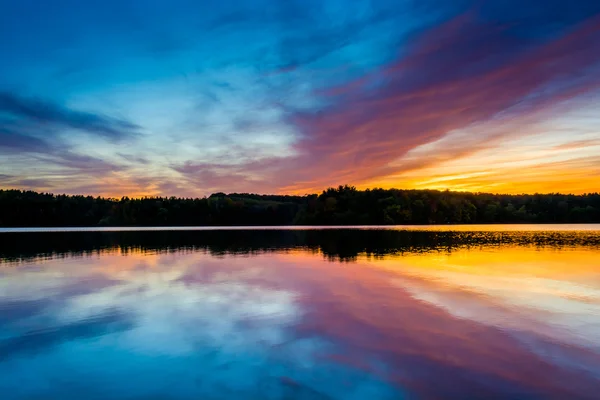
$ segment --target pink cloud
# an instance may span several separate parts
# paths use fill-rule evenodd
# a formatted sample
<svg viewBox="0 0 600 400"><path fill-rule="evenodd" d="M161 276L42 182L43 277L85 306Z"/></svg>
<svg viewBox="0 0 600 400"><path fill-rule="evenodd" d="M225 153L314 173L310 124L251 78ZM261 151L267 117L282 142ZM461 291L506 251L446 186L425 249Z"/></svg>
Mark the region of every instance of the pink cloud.
<svg viewBox="0 0 600 400"><path fill-rule="evenodd" d="M232 165L202 164L187 163L174 168L192 181L203 182L206 187L256 191L308 192L339 184L359 184L416 167L420 164L401 166L391 164L415 148L443 138L450 132L483 124L479 129L472 129L472 135L477 136L477 149L471 149L472 139L454 145L455 151L445 152L444 160L456 158L488 146L507 132L497 128L506 123L530 116L546 116L543 111L596 89L600 83L600 20L596 15L559 37L539 43L530 42L522 43L509 26L479 23L471 12L455 18L440 26L425 32L412 43L398 61L383 67L375 73L317 95L330 105L316 112L297 111L289 114L286 120L300 132L300 138L294 145L296 156L284 158L269 158Z"/></svg>

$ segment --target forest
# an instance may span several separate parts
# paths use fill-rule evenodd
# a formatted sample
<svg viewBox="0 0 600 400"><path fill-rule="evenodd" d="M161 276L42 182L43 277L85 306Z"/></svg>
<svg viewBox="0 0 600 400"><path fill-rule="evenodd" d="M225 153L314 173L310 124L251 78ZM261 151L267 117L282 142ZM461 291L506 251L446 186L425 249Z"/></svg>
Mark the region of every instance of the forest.
<svg viewBox="0 0 600 400"><path fill-rule="evenodd" d="M180 226L357 225L536 223L600 223L600 193L593 193L581 195L559 194L531 194L513 195L427 190L374 189L360 190L347 185L326 189L322 193L302 196L284 195L266 195L242 193L217 193L201 198L154 197L134 198L123 197L119 199L77 195L60 195L17 190L0 190L0 227L102 226Z"/></svg>

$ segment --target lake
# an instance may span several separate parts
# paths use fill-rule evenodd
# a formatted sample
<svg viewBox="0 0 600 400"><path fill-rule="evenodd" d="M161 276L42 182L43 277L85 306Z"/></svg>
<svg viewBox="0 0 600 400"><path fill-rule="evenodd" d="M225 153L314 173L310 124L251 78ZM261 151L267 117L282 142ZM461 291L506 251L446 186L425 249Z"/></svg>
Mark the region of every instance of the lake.
<svg viewBox="0 0 600 400"><path fill-rule="evenodd" d="M600 388L600 226L596 225L544 226L480 226L333 228L266 228L22 229L3 229L0 233L0 399L23 399L403 399L476 398L547 399L598 399Z"/></svg>

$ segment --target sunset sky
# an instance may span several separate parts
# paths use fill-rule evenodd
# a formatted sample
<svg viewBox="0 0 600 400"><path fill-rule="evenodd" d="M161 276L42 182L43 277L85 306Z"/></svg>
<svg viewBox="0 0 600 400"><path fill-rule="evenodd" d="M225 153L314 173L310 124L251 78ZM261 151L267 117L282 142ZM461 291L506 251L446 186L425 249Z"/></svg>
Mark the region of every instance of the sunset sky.
<svg viewBox="0 0 600 400"><path fill-rule="evenodd" d="M369 187L467 190L503 193L561 192L580 193L600 191L600 0L251 0L245 1L149 0L0 0L0 188L28 189L58 193L122 196L162 195L201 196L215 192L310 193L341 184Z"/></svg>

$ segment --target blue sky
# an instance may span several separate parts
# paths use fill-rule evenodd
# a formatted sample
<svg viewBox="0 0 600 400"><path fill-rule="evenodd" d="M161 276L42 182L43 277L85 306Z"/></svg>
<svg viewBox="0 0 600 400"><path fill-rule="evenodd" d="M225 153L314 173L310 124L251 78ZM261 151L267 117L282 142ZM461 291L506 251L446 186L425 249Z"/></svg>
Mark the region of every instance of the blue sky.
<svg viewBox="0 0 600 400"><path fill-rule="evenodd" d="M307 193L332 185L423 187L514 192L555 188L573 192L597 191L593 177L598 175L600 135L595 115L600 61L600 2L584 0L481 1L181 1L12 1L0 0L0 158L0 187L102 195L204 195L216 191ZM526 168L541 171L523 182L517 170L524 159ZM485 164L486 152L510 154L509 158ZM568 175L557 177L556 163L568 163Z"/></svg>

